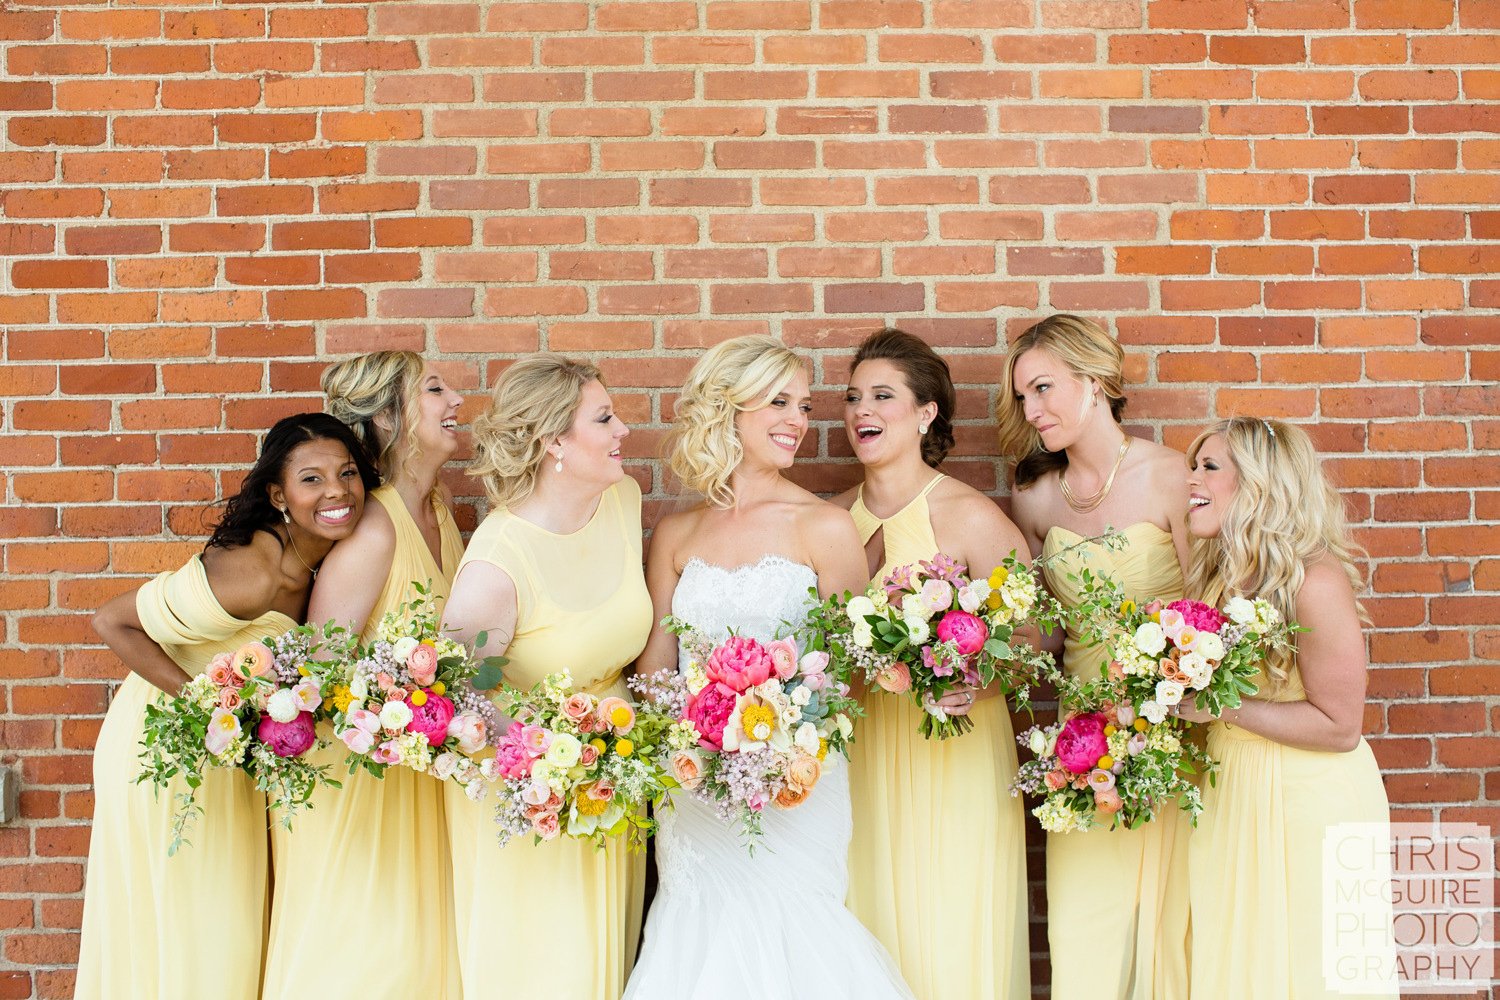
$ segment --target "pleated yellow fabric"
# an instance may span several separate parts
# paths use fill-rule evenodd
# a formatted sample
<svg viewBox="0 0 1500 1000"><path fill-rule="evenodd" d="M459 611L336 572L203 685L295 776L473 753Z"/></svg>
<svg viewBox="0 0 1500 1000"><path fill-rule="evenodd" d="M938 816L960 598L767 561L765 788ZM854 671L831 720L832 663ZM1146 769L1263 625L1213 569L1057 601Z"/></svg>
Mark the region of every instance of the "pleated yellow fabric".
<svg viewBox="0 0 1500 1000"><path fill-rule="evenodd" d="M266 801L245 773L216 768L208 773L196 797L204 812L190 829L189 844L167 858L174 796L185 789L178 781L158 795L151 784L134 784L146 706L161 692L133 672L120 687L105 717L96 745L93 769L95 801L75 996L83 1000L194 1000L209 995L226 1000L252 1000L258 993L265 935L268 888ZM211 590L201 559L196 555L177 571L163 574L143 585L136 598L138 616L147 634L188 674L199 674L215 655L284 632L296 623L277 611L246 622L226 613Z"/></svg>
<svg viewBox="0 0 1500 1000"><path fill-rule="evenodd" d="M447 788L448 823L454 861L454 891L465 1000L555 997L571 1000L619 1000L634 960L643 907L644 857L613 841L602 850L568 837L540 844L519 837L499 848L491 801L472 802L456 787ZM628 477L604 493L589 524L573 534L556 535L502 509L491 513L474 533L463 562L483 561L501 568L515 581L518 597L517 630L507 652L507 682L526 690L550 673L568 669L579 691L630 698L621 672L643 649L652 625L652 606L643 576L639 486Z"/></svg>
<svg viewBox="0 0 1500 1000"><path fill-rule="evenodd" d="M863 699L867 715L858 725L849 763L853 820L848 905L897 962L908 985L920 1000L959 998L1023 998L1029 995L1024 815L1021 802L1006 792L1018 766L1012 723L1003 699L988 699L973 706L973 731L948 740L927 740L919 734L920 710L907 700L873 691ZM938 551L926 496L942 476L937 477L904 509L883 521L873 516L858 497L851 510L863 542L882 529L886 558L877 578L897 567L932 558Z"/></svg>
<svg viewBox="0 0 1500 1000"><path fill-rule="evenodd" d="M1397 989L1370 993L1340 992L1325 980L1323 966L1324 833L1339 823L1389 824L1389 805L1373 753L1363 738L1355 749L1342 753L1308 751L1269 741L1241 727L1217 721L1208 727L1208 750L1222 764L1216 785L1204 788L1204 811L1189 843L1189 874L1194 946L1190 965L1193 1000L1306 1000L1358 997L1396 997ZM1270 699L1292 702L1306 697L1294 666L1288 684Z"/></svg>
<svg viewBox="0 0 1500 1000"><path fill-rule="evenodd" d="M1171 808L1138 830L1097 829L1086 833L1046 835L1048 920L1053 1000L1183 1000L1188 992L1187 960L1189 944L1188 894L1185 873L1190 822L1180 809ZM1124 529L1126 548L1113 552L1058 526L1051 529L1044 540L1043 555L1051 558L1076 545L1043 570L1052 593L1067 607L1076 607L1082 598L1078 584L1067 575L1082 569L1114 579L1131 599L1143 603L1153 599L1176 600L1183 596L1183 578L1170 533L1145 521ZM1065 637L1063 667L1074 676L1096 677L1103 662L1102 652L1070 631Z"/></svg>
<svg viewBox="0 0 1500 1000"><path fill-rule="evenodd" d="M272 827L274 889L264 991L267 1000L313 997L421 997L425 1000L458 1000L460 993L453 930L450 863L441 782L403 767L390 767L382 780L364 773L345 774L343 745L335 740L320 754L343 783L342 789L319 789L311 809L298 814L293 831ZM396 546L390 570L363 634L368 642L384 614L413 599L411 583L421 583L439 598L445 597L463 550L459 530L437 497L433 500L441 521L441 564L435 559L399 495L389 484L369 493L369 498L381 504L395 526Z"/></svg>

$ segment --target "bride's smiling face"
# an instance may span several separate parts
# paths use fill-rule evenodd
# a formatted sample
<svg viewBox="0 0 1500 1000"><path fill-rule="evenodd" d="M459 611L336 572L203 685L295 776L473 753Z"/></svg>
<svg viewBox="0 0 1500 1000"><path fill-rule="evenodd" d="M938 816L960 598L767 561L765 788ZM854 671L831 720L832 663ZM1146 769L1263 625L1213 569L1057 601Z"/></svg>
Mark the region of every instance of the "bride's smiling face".
<svg viewBox="0 0 1500 1000"><path fill-rule="evenodd" d="M752 467L786 469L792 466L796 452L808 429L811 409L809 382L805 371L798 371L765 407L738 413L735 418L735 427L743 452L742 464Z"/></svg>

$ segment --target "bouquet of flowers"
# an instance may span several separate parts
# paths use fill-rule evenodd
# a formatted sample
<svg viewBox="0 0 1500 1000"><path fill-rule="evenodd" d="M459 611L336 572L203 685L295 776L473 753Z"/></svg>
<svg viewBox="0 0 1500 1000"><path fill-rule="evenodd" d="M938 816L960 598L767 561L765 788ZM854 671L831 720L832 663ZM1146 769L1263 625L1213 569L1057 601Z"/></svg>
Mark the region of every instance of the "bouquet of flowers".
<svg viewBox="0 0 1500 1000"><path fill-rule="evenodd" d="M602 697L574 691L569 673L551 674L527 693L505 687L500 709L513 720L498 740L496 754L481 765L482 775L496 783L498 836L502 847L513 837L533 833L535 844L565 835L604 844L606 838L625 835L632 850L642 850L656 826L644 806L660 806L674 782L659 761L676 721L657 711L641 711L620 697Z"/></svg>
<svg viewBox="0 0 1500 1000"><path fill-rule="evenodd" d="M852 719L862 714L843 676L832 668L828 651L810 647L802 653L793 637L764 642L732 634L719 642L670 616L662 622L688 653L687 670L665 677L634 679L636 687L675 723L665 734L666 769L683 790L712 805L726 822L738 822L753 846L761 831L761 814L767 807L794 808L806 800L822 776L830 750L844 753L853 730Z"/></svg>
<svg viewBox="0 0 1500 1000"><path fill-rule="evenodd" d="M370 645L350 644L329 687L334 735L347 747L350 774L360 767L380 778L388 767L398 765L460 784L471 799L482 799L486 785L478 764L469 756L498 741L498 717L493 705L474 689L474 682L504 659L474 660L463 645L441 634L438 607L427 588L414 582L417 598L384 616Z"/></svg>
<svg viewBox="0 0 1500 1000"><path fill-rule="evenodd" d="M981 688L997 682L1019 706L1028 707L1032 684L1055 678L1057 671L1051 655L1012 641L1016 630L1033 622L1049 633L1061 618L1061 608L1038 583L1035 573L1012 554L986 578L969 579L966 567L941 553L931 560L895 569L884 581L871 584L864 594L850 598L831 597L809 612L808 627L821 636L832 658L843 669L860 672L867 682L889 693L909 696L924 710L920 730L924 737L944 739L970 731L974 723L964 715L950 715L938 702L958 687Z"/></svg>
<svg viewBox="0 0 1500 1000"><path fill-rule="evenodd" d="M268 797L286 829L320 784L340 786L328 773L328 765L313 765L308 751L328 745L316 735L316 722L323 717L325 689L313 656L322 640L333 640L343 631L333 626L300 626L264 641L247 643L234 652L215 655L204 672L192 678L175 697L162 696L146 707L140 755L143 767L136 781L151 781L159 792L180 774L188 790L177 794L169 856L183 844L190 820L202 812L195 799L206 770L216 767L243 768Z"/></svg>

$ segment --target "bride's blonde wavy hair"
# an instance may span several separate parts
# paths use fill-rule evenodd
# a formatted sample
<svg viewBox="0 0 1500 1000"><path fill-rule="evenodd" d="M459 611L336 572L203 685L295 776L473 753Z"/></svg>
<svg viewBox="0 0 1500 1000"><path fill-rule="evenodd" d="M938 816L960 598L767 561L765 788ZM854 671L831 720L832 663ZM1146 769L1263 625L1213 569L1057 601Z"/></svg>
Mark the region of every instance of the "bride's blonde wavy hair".
<svg viewBox="0 0 1500 1000"><path fill-rule="evenodd" d="M737 502L729 480L743 458L743 449L734 424L737 413L767 407L793 377L807 367L804 359L772 336L754 335L725 340L708 351L694 366L676 404L674 424L665 442L669 465L685 487L704 496L714 507L732 507Z"/></svg>
<svg viewBox="0 0 1500 1000"><path fill-rule="evenodd" d="M592 381L604 382L598 369L592 363L544 351L516 361L498 378L488 409L474 421L472 431L476 456L466 474L481 479L493 508L512 506L526 500L534 491L541 465L548 456L547 446L570 430L577 415L583 388Z"/></svg>
<svg viewBox="0 0 1500 1000"><path fill-rule="evenodd" d="M1362 551L1350 539L1342 500L1325 475L1308 434L1294 425L1257 418L1237 417L1218 422L1202 432L1186 452L1191 467L1208 437L1221 436L1238 475L1238 487L1224 508L1217 538L1194 538L1186 589L1189 596L1217 604L1227 595L1265 598L1289 620L1294 620L1296 599L1304 581L1306 565L1327 554L1342 564L1356 593L1365 587L1354 561ZM1292 650L1280 650L1267 660L1266 671L1273 692L1285 688L1293 661ZM1368 624L1364 608L1355 601L1360 618Z"/></svg>

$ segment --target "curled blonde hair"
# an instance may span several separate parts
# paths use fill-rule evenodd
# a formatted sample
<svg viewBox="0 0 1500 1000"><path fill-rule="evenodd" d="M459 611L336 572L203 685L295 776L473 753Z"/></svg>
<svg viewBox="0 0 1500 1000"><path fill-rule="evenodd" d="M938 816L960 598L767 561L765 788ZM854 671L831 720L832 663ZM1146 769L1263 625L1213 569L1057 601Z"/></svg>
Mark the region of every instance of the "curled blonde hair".
<svg viewBox="0 0 1500 1000"><path fill-rule="evenodd" d="M1123 370L1124 354L1118 343L1101 327L1089 320L1069 314L1055 314L1031 326L1009 345L1003 375L996 402L995 415L998 424L1000 453L1014 463L1014 488L1026 489L1047 473L1066 469L1068 459L1065 451L1047 452L1035 428L1026 420L1024 407L1014 388L1014 368L1020 357L1033 349L1044 349L1059 358L1076 378L1095 380L1108 401L1112 416L1117 423L1122 419L1126 404Z"/></svg>
<svg viewBox="0 0 1500 1000"><path fill-rule="evenodd" d="M426 364L420 355L410 351L376 351L333 364L324 370L321 381L328 412L352 428L384 479L389 480L404 470L417 450L417 423L414 419ZM385 432L375 422L382 413L390 416L391 429Z"/></svg>
<svg viewBox="0 0 1500 1000"><path fill-rule="evenodd" d="M676 405L675 420L666 442L669 466L687 488L703 495L711 504L725 509L737 502L729 480L743 458L743 449L734 424L737 413L765 408L807 364L803 358L770 335L751 335L724 341L708 351L693 368Z"/></svg>
<svg viewBox="0 0 1500 1000"><path fill-rule="evenodd" d="M592 381L603 381L599 370L591 363L548 352L529 355L510 366L497 381L488 410L473 422L473 438L476 456L466 474L482 479L491 505L498 508L516 505L532 495L549 444L569 431L578 413L583 388Z"/></svg>
<svg viewBox="0 0 1500 1000"><path fill-rule="evenodd" d="M1238 475L1238 488L1224 507L1218 537L1193 539L1187 595L1217 604L1225 595L1265 598L1289 620L1295 619L1296 598L1304 581L1306 565L1327 554L1340 562L1357 594L1365 584L1355 566L1356 554L1362 552L1349 537L1343 502L1325 475L1309 436L1297 426L1258 418L1236 417L1213 424L1198 436L1186 453L1191 466L1207 438L1221 436ZM1293 659L1291 650L1279 650L1267 660L1266 671L1273 693L1286 687ZM1361 621L1369 622L1362 606L1355 602Z"/></svg>

